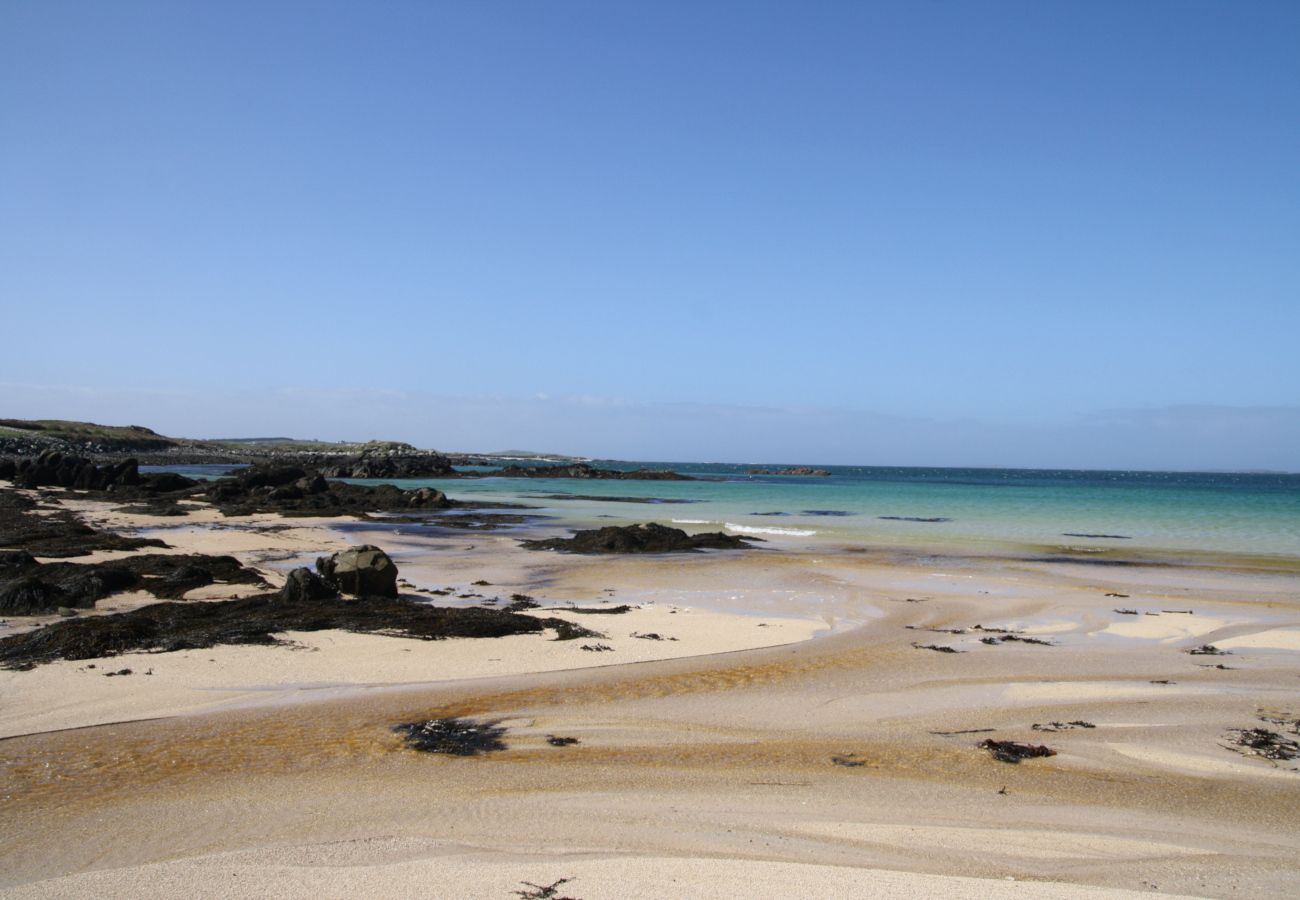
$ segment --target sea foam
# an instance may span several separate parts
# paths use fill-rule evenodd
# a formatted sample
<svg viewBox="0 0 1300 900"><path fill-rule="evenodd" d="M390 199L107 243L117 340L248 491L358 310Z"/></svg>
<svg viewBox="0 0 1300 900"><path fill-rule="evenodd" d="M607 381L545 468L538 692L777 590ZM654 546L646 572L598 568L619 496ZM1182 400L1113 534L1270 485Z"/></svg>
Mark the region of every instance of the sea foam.
<svg viewBox="0 0 1300 900"><path fill-rule="evenodd" d="M767 527L746 526L728 522L723 525L728 530L748 534L764 534L788 536L811 536L817 534L815 530Z"/></svg>
<svg viewBox="0 0 1300 900"><path fill-rule="evenodd" d="M717 523L711 520L691 519L674 518L670 521L675 524L693 524L704 525L715 524Z"/></svg>

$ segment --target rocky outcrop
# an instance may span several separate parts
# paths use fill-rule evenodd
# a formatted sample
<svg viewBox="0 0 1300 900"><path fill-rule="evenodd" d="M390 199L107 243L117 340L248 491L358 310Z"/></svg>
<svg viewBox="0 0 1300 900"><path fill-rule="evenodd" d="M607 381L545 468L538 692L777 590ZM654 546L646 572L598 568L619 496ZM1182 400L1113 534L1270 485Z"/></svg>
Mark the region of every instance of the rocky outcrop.
<svg viewBox="0 0 1300 900"><path fill-rule="evenodd" d="M138 485L141 479L134 459L100 467L88 459L51 450L36 456L16 460L12 480L17 487L30 488L50 486L86 490L105 490L122 485Z"/></svg>
<svg viewBox="0 0 1300 900"><path fill-rule="evenodd" d="M228 515L248 515L260 512L276 512L288 516L326 516L357 515L379 511L447 509L456 505L441 492L428 487L408 492L392 485L363 486L328 480L320 472L295 465L272 463L242 469L232 477L218 480L207 487L206 498Z"/></svg>
<svg viewBox="0 0 1300 900"><path fill-rule="evenodd" d="M375 450L356 455L341 456L322 454L311 454L298 457L294 462L313 469L330 478L383 479L402 479L448 477L456 477L457 473L447 458L435 452L420 452L408 447L405 451L395 450Z"/></svg>
<svg viewBox="0 0 1300 900"><path fill-rule="evenodd" d="M493 477L634 480L658 480L689 481L697 479L690 476L667 470L656 470L642 469L627 471L597 468L584 463L560 466L509 466L493 471L473 474Z"/></svg>
<svg viewBox="0 0 1300 900"><path fill-rule="evenodd" d="M755 468L748 470L748 474L753 475L782 476L828 477L832 474L829 470L806 467L789 467L781 469Z"/></svg>
<svg viewBox="0 0 1300 900"><path fill-rule="evenodd" d="M142 554L107 563L86 565L64 562L42 564L25 551L0 553L0 612L11 615L35 615L52 613L61 607L80 609L92 608L100 599L125 591L142 590L160 599L180 599L190 590L218 582L261 586L267 584L256 571L244 567L234 557L199 554Z"/></svg>
<svg viewBox="0 0 1300 900"><path fill-rule="evenodd" d="M317 558L316 567L322 581L339 592L355 596L397 597L397 566L383 550L373 545L361 545L336 553L329 557Z"/></svg>
<svg viewBox="0 0 1300 900"><path fill-rule="evenodd" d="M741 537L715 532L690 535L682 530L654 523L625 526L609 526L598 529L577 531L569 538L523 541L522 545L528 549L541 550L547 549L573 553L599 553L606 554L692 552L704 549L748 549L753 538Z"/></svg>
<svg viewBox="0 0 1300 900"><path fill-rule="evenodd" d="M48 450L36 456L0 462L0 478L12 481L15 486L25 488L56 487L88 491L110 491L122 496L149 496L186 491L197 486L198 482L174 473L140 474L135 458L99 465L90 459L53 450Z"/></svg>

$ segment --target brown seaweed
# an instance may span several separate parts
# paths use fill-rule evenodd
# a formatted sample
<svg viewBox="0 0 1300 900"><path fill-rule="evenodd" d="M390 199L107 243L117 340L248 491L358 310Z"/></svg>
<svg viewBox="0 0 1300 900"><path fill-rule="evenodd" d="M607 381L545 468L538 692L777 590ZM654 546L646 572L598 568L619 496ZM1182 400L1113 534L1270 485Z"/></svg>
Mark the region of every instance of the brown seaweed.
<svg viewBox="0 0 1300 900"><path fill-rule="evenodd" d="M991 739L987 739L977 744L979 748L987 750L998 760L1007 763L1018 764L1022 759L1049 757L1056 755L1056 751L1042 745L1035 745L1020 743L1012 741L999 741Z"/></svg>

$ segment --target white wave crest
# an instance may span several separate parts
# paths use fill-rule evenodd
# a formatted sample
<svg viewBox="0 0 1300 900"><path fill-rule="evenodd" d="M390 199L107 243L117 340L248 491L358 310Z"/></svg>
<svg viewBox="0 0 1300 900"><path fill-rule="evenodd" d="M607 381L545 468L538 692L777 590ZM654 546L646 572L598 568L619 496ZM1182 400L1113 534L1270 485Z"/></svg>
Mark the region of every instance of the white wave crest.
<svg viewBox="0 0 1300 900"><path fill-rule="evenodd" d="M670 522L677 524L698 524L702 525L715 524L717 523L711 520L689 519L672 518Z"/></svg>
<svg viewBox="0 0 1300 900"><path fill-rule="evenodd" d="M728 530L746 534L764 534L790 536L811 536L816 534L816 530L786 528L746 526L728 522L723 525Z"/></svg>

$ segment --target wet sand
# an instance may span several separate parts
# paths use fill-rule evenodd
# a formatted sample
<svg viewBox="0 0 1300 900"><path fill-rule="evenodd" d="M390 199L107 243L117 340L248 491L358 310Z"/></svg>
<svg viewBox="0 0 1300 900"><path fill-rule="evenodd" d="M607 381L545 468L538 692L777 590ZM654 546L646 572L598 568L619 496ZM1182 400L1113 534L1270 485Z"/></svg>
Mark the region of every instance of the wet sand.
<svg viewBox="0 0 1300 900"><path fill-rule="evenodd" d="M1204 896L1287 896L1300 869L1300 771L1228 750L1226 732L1300 714L1300 593L1292 572L1222 567L1098 566L991 559L903 560L775 544L762 551L669 558L585 558L518 550L512 537L488 534L397 537L332 530L338 523L291 520L292 530L211 529L197 518L182 549L232 553L270 571L353 538L392 549L411 588L530 593L545 605L638 605L628 616L582 616L617 646L598 655L533 637L432 643L329 632L292 636L310 649L232 647L147 657L156 674L107 679L72 662L1 676L4 774L0 878L11 896L337 896L420 893L441 897L508 897L522 885L575 877L563 890L576 897L731 896L1112 896L1130 890ZM391 725L453 715L499 722L508 750L468 759L416 753L405 748ZM1048 744L1058 755L1009 766L975 746L985 737ZM983 643L975 624L1052 643ZM1210 642L1232 654L1192 657L1186 650ZM1031 726L1078 721L1096 726L1044 732ZM635 639L630 632L655 631L678 642ZM177 525L114 515L120 525ZM551 747L548 735L578 738L579 744ZM506 651L505 640L537 644Z"/></svg>

